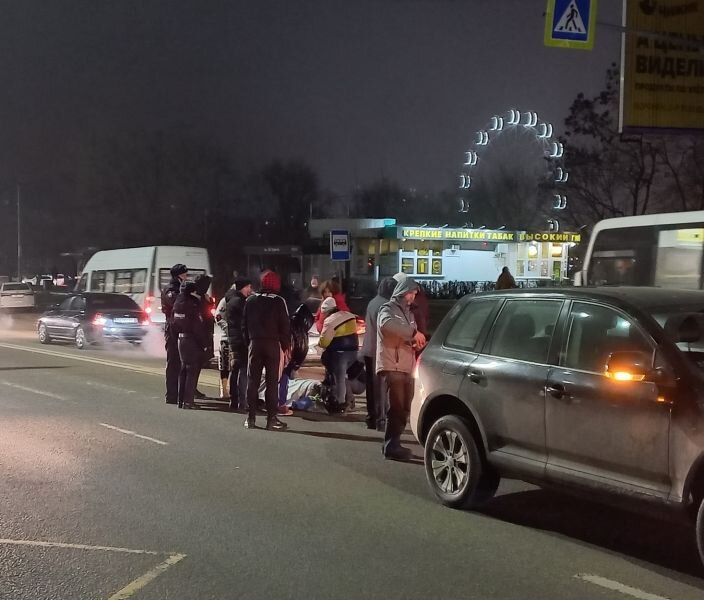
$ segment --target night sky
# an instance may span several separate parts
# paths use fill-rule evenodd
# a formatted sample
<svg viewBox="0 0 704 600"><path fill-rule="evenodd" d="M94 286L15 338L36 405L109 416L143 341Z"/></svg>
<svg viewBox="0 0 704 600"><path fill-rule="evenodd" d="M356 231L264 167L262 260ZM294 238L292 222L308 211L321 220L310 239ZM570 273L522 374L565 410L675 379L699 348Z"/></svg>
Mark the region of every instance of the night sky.
<svg viewBox="0 0 704 600"><path fill-rule="evenodd" d="M424 191L452 187L474 134L495 113L514 107L533 111L560 126L576 93L594 94L600 91L608 64L619 60L620 42L616 30L600 26L593 52L547 48L542 44L546 0L291 0L287 2L227 0L14 0L0 3L0 175L4 185L61 160L69 147L92 135L135 129L186 128L228 146L244 170L272 158L303 158L318 172L322 186L340 192L384 176ZM621 1L601 0L599 21L617 24L620 20Z"/></svg>

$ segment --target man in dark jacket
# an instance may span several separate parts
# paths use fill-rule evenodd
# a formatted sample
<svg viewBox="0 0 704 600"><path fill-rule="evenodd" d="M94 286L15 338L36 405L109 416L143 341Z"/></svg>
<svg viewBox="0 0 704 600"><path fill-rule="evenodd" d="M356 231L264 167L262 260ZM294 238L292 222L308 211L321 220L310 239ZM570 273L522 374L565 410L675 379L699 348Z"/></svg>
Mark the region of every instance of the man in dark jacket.
<svg viewBox="0 0 704 600"><path fill-rule="evenodd" d="M278 382L283 361L282 356L288 352L291 342L289 317L285 301L279 294L282 285L279 276L271 271L265 271L261 278L261 291L251 296L245 304L243 315L243 336L249 347L247 401L249 415L244 424L246 428L254 428L259 387L263 368L266 372L266 385L265 398L267 413L267 430L286 430L287 425L279 420L277 416Z"/></svg>
<svg viewBox="0 0 704 600"><path fill-rule="evenodd" d="M362 348L360 353L364 360L366 375L367 428L384 431L388 401L387 391L382 377L376 375L377 325L378 314L383 304L389 301L396 285L394 278L389 277L381 280L378 287L378 294L368 303L365 319L365 333Z"/></svg>
<svg viewBox="0 0 704 600"><path fill-rule="evenodd" d="M252 285L250 280L243 278L238 278L226 295L225 313L227 322L227 332L230 355L230 373L229 377L230 405L230 410L246 410L247 406L246 392L247 388L247 374L248 350L243 331L243 316L246 299L252 294Z"/></svg>
<svg viewBox="0 0 704 600"><path fill-rule="evenodd" d="M201 312L206 333L206 338L207 342L203 356L202 368L206 367L214 355L214 328L215 324L214 307L214 302L212 298L208 293L212 279L209 275L200 274L194 278L195 292L199 298L201 303ZM199 391L196 386L195 395L196 399L205 399L207 395Z"/></svg>
<svg viewBox="0 0 704 600"><path fill-rule="evenodd" d="M183 264L175 264L170 270L171 280L168 286L162 290L161 299L161 307L165 317L165 327L164 332L166 356L166 393L165 398L167 404L177 404L179 375L181 367L181 363L178 348L178 337L172 328L172 317L173 307L180 290L180 285L188 278L188 268Z"/></svg>
<svg viewBox="0 0 704 600"><path fill-rule="evenodd" d="M513 289L518 287L514 278L510 272L508 267L504 266L501 273L496 281L495 290Z"/></svg>
<svg viewBox="0 0 704 600"><path fill-rule="evenodd" d="M196 291L196 285L191 282L183 282L181 290L173 306L172 319L172 328L178 336L178 348L181 362L181 366L178 383L178 408L196 408L194 400L198 377L202 366L207 344L207 326L203 318L202 299Z"/></svg>

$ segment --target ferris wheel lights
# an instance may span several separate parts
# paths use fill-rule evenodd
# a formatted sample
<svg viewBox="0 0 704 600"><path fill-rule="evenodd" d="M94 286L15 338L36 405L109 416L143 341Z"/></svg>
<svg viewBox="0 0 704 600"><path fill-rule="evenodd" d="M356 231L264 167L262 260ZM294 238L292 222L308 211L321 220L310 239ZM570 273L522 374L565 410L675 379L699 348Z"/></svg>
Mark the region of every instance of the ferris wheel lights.
<svg viewBox="0 0 704 600"><path fill-rule="evenodd" d="M554 194L554 201L553 208L556 210L564 210L567 205L567 196L560 194Z"/></svg>
<svg viewBox="0 0 704 600"><path fill-rule="evenodd" d="M564 169L561 167L557 167L556 169L555 178L555 182L558 183L565 183L567 182L569 177L569 173Z"/></svg>
<svg viewBox="0 0 704 600"><path fill-rule="evenodd" d="M509 122L508 120L509 125L517 125L519 124L521 119L521 112L514 109L509 110Z"/></svg>
<svg viewBox="0 0 704 600"><path fill-rule="evenodd" d="M538 116L536 112L527 112L526 114L525 112L526 118L526 122L523 127L535 127L537 124L538 120Z"/></svg>
<svg viewBox="0 0 704 600"><path fill-rule="evenodd" d="M564 148L562 142L552 142L551 149L549 153L549 158L561 158L564 153Z"/></svg>
<svg viewBox="0 0 704 600"><path fill-rule="evenodd" d="M471 185L471 178L469 175L463 174L460 177L460 189L469 189Z"/></svg>
<svg viewBox="0 0 704 600"><path fill-rule="evenodd" d="M466 152L466 159L465 166L474 166L477 164L478 160L478 156L476 152L474 151L470 151Z"/></svg>
<svg viewBox="0 0 704 600"><path fill-rule="evenodd" d="M504 126L504 120L502 117L498 116L494 116L491 118L491 122L490 131L502 131Z"/></svg>
<svg viewBox="0 0 704 600"><path fill-rule="evenodd" d="M553 127L551 123L544 123L544 122L540 124L538 131L538 137L542 139L548 139L552 137L553 133Z"/></svg>
<svg viewBox="0 0 704 600"><path fill-rule="evenodd" d="M484 146L488 145L489 141L489 135L487 131L486 130L482 130L477 132L477 140L476 144L480 146Z"/></svg>

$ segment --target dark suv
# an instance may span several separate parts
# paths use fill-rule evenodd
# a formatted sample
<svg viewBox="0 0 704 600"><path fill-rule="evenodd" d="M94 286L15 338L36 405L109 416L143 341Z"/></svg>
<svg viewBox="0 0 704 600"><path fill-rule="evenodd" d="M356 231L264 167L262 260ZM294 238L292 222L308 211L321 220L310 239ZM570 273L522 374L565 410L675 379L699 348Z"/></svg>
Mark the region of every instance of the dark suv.
<svg viewBox="0 0 704 600"><path fill-rule="evenodd" d="M638 288L577 288L568 290L515 290L464 297L448 314L419 359L417 389L411 412L412 430L423 446L427 479L438 500L451 507L476 508L492 499L502 475L582 493L589 498L617 501L631 507L653 505L680 510L696 521L696 536L700 556L704 562L704 292Z"/></svg>

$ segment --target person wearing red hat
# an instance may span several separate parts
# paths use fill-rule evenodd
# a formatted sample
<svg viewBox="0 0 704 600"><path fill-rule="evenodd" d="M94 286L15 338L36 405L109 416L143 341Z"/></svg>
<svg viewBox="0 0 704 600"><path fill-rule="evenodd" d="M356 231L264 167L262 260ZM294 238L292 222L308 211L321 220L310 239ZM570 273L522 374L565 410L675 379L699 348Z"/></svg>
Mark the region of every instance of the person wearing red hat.
<svg viewBox="0 0 704 600"><path fill-rule="evenodd" d="M288 426L278 419L278 385L282 363L282 353L288 352L291 343L289 315L284 299L280 296L281 282L279 275L272 271L265 271L261 277L261 291L249 297L245 304L242 318L243 336L249 348L247 394L248 416L244 423L245 428L255 428L256 410L260 383L263 369L265 373L265 400L267 412L267 430L283 431Z"/></svg>

